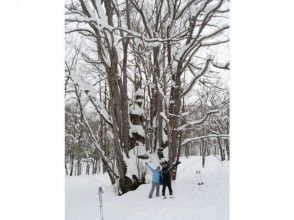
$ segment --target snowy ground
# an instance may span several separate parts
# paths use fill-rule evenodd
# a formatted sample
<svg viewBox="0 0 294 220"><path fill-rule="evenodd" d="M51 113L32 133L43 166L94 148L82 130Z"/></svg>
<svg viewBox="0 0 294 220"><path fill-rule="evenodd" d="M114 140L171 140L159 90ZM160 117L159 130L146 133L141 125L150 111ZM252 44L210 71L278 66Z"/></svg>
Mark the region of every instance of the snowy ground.
<svg viewBox="0 0 294 220"><path fill-rule="evenodd" d="M66 220L100 220L98 197L97 192L98 186L102 186L105 192L103 195L103 202L104 220L130 220L145 219L160 220L164 219L169 220L190 220L194 219L201 220L229 220L229 162L222 163L216 157L208 157L206 163L206 167L201 169L201 157L190 157L188 158L181 158L182 163L179 165L177 181L172 182L175 198L162 199L162 197L149 199L147 196L150 189L150 184L145 184L139 187L136 191L130 192L122 196L114 196L112 189L107 178L101 175L92 176L66 177ZM198 187L195 170L202 170L204 185Z"/></svg>

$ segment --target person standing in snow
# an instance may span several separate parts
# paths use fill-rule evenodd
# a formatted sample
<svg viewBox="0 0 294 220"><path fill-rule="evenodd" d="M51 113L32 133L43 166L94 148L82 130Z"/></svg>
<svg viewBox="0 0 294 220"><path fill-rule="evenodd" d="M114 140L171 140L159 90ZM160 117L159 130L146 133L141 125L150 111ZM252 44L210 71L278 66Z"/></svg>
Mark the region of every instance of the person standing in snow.
<svg viewBox="0 0 294 220"><path fill-rule="evenodd" d="M160 181L160 166L156 166L158 167L154 170L146 161L145 164L146 164L148 169L152 172L152 184L151 189L149 194L149 198L151 199L155 188L156 188L156 197L159 197Z"/></svg>
<svg viewBox="0 0 294 220"><path fill-rule="evenodd" d="M170 167L166 161L162 166L161 175L161 182L163 186L162 187L162 194L164 199L166 198L165 193L166 187L168 188L170 197L174 196L173 195L173 192L171 184L171 178L170 171L179 164L182 162L178 162L171 166Z"/></svg>

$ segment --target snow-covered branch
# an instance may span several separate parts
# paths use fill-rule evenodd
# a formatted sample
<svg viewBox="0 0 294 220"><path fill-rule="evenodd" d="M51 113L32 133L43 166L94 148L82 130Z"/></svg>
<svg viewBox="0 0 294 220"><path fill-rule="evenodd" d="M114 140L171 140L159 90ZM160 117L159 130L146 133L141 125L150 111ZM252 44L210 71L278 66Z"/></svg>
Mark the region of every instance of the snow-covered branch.
<svg viewBox="0 0 294 220"><path fill-rule="evenodd" d="M90 139L95 147L96 147L99 153L106 165L108 170L112 172L114 176L118 177L118 176L115 171L111 168L109 159L105 156L105 152L102 149L100 145L96 139L96 136L95 136L93 131L84 113L83 107L81 103L80 94L79 96L77 85L74 85L74 86L76 93L78 103L80 108L82 120L86 123L82 123L83 125L86 129L88 131L87 134Z"/></svg>
<svg viewBox="0 0 294 220"><path fill-rule="evenodd" d="M199 74L193 77L193 78L185 90L181 93L181 97L185 96L193 87L196 81L207 72L209 65L209 64L211 61L211 59L207 59L205 64L203 68Z"/></svg>
<svg viewBox="0 0 294 220"><path fill-rule="evenodd" d="M78 139L71 134L65 133L65 137L68 137L73 139L76 144L78 141Z"/></svg>
<svg viewBox="0 0 294 220"><path fill-rule="evenodd" d="M90 96L88 92L86 92L87 95L90 101L93 105L96 110L109 125L112 126L112 121L111 117L108 113L106 109L101 105L103 104L95 99L94 101L94 98Z"/></svg>
<svg viewBox="0 0 294 220"><path fill-rule="evenodd" d="M183 146L188 143L194 141L204 139L213 138L217 138L219 137L227 139L229 138L229 135L227 134L212 134L208 135L202 136L190 138L183 139L185 140L181 143L181 146Z"/></svg>
<svg viewBox="0 0 294 220"><path fill-rule="evenodd" d="M179 131L185 130L187 127L201 124L206 120L208 116L212 114L220 112L219 111L219 109L213 109L215 110L210 110L204 117L199 120L192 121L188 122L177 129Z"/></svg>
<svg viewBox="0 0 294 220"><path fill-rule="evenodd" d="M222 69L229 70L230 68L230 62L223 63L217 62L212 62L212 65L217 68Z"/></svg>

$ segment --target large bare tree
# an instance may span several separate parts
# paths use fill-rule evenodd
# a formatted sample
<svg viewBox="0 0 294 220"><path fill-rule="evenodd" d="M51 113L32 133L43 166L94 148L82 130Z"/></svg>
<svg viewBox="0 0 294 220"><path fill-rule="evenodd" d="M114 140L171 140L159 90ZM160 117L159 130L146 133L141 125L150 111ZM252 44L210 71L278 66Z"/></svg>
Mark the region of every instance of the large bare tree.
<svg viewBox="0 0 294 220"><path fill-rule="evenodd" d="M155 1L133 0L73 0L66 2L66 35L74 45L75 51L79 51L81 61L73 64L77 66L91 66L91 78L87 77L82 79L81 75L85 75L89 70L67 66L67 80L72 80L72 89L80 108L80 121L99 153L114 183L118 185L121 193L136 189L144 180L144 167L142 161L150 158L151 153L157 155L158 160L167 159L172 163L178 161L182 138L180 138L187 123L183 120L184 100L201 78L207 76L215 69L228 69L229 63L218 63L211 48L228 43L227 31L229 27L228 22L228 2L224 0L190 0L186 1L178 0ZM94 133L91 125L85 115L86 109L81 100L86 99L100 116L100 123L104 123L110 134L114 158L110 159L106 155L106 148L101 147L101 143ZM219 111L218 105L197 119L201 122ZM101 87L102 80L107 91L103 96L104 101L98 99L97 92Z"/></svg>

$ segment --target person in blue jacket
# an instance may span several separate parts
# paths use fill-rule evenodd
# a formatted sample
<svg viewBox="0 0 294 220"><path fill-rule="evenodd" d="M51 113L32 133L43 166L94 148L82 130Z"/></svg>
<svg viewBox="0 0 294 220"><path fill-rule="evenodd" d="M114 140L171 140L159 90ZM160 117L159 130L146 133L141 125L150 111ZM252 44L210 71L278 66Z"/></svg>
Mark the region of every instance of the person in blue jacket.
<svg viewBox="0 0 294 220"><path fill-rule="evenodd" d="M150 165L149 166L147 162L144 163L146 164L148 169L152 172L152 183L151 190L149 194L149 198L151 199L155 188L156 188L156 197L159 197L159 191L161 183L160 182L160 166L156 166L158 167L155 169L153 169Z"/></svg>

